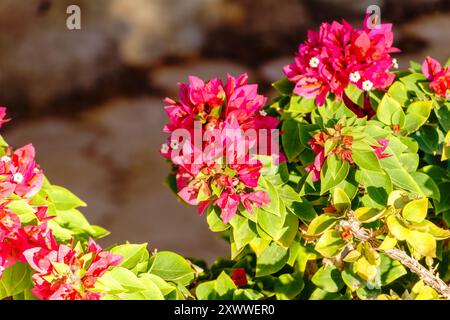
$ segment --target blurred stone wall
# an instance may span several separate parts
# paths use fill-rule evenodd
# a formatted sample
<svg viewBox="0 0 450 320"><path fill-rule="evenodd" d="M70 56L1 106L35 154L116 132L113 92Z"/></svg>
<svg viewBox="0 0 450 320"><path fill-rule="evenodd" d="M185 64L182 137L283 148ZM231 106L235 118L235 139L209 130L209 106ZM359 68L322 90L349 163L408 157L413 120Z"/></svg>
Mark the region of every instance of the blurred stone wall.
<svg viewBox="0 0 450 320"><path fill-rule="evenodd" d="M116 73L123 66L146 67L170 55L184 56L197 51L204 41L205 32L219 20L219 12L217 5L221 0L191 0L187 1L169 0L1 0L0 5L0 41L1 45L0 56L0 96L4 104L10 102L16 105L28 105L38 109L42 109L59 97L78 91L82 92L94 88L98 80ZM81 8L81 30L68 30L66 26L66 8L74 3Z"/></svg>

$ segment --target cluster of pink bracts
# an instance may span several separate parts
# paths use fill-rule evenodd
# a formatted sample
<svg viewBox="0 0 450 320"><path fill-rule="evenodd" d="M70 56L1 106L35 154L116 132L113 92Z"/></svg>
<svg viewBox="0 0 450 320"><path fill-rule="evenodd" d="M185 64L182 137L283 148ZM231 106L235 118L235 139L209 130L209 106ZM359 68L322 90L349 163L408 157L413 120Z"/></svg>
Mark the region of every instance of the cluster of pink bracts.
<svg viewBox="0 0 450 320"><path fill-rule="evenodd" d="M392 24L381 24L368 28L368 18L365 19L362 29L355 29L344 20L340 23L335 21L331 23L323 23L318 32L309 31L307 40L299 46L294 63L285 66L283 70L287 77L295 84L294 93L309 99L315 97L317 106L323 105L329 92L338 97L342 97L347 86L353 84L363 91L367 92L373 89L384 89L391 85L395 78L394 74L388 71L393 67L398 68L397 61L391 57L390 53L399 52L397 48L392 47L393 41Z"/></svg>
<svg viewBox="0 0 450 320"><path fill-rule="evenodd" d="M251 129L255 131L275 129L279 123L277 119L267 115L263 109L266 100L264 96L257 94L257 85L247 84L248 78L245 73L236 78L228 76L225 84L218 78L205 82L198 78L191 76L189 84L180 83L180 98L178 102L168 98L164 100L169 104L165 109L169 117L169 124L165 126L164 131L170 134L167 144L162 145L161 154L173 163L176 176L178 195L187 203L193 205L199 205L199 214L203 213L207 206L212 203L222 209L221 217L225 223L229 222L237 211L239 204L243 205L246 210L252 212L253 206L261 207L270 201L265 191L255 189L258 185L262 163L258 160L250 158L249 150L258 143L257 135L250 137L245 135L245 131ZM194 144L194 121L200 122L202 131L207 133L214 132L209 139L205 139L199 147ZM181 129L188 133L188 138L181 143L174 133ZM213 147L215 145L226 146L231 144L236 144L233 148L222 149ZM273 150L268 139L269 144L265 151L273 152L274 156L278 154L278 150ZM206 150L214 150L216 157L206 157ZM240 148L244 152L237 152Z"/></svg>
<svg viewBox="0 0 450 320"><path fill-rule="evenodd" d="M430 82L429 87L436 93L437 97L441 98L450 99L450 67L443 68L439 62L432 58L428 56L425 60L422 65L422 71L427 78Z"/></svg>
<svg viewBox="0 0 450 320"><path fill-rule="evenodd" d="M47 206L33 206L30 199L40 191L43 181L43 174L34 160L35 151L32 145L28 145L13 152L9 147L7 154L0 159L0 194L2 201L0 205L0 278L6 268L10 267L17 262L28 263L35 272L33 276L34 285L32 292L39 299L86 299L93 300L101 298L98 293L90 291L94 286L96 279L100 276L111 266L115 266L121 261L122 257L104 251L91 239L86 251L78 247L73 248L62 244L58 244L47 224L52 217L47 216ZM12 195L28 202L34 209L37 223L23 226L18 215L13 212L9 207ZM0 108L0 124L4 123L5 108Z"/></svg>

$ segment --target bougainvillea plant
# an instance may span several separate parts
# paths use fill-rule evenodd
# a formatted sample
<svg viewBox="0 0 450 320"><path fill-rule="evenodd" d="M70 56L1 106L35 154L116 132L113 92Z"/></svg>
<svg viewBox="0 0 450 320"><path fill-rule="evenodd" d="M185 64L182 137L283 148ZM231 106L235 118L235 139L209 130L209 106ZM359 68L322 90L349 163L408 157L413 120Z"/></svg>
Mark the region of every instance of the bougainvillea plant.
<svg viewBox="0 0 450 320"><path fill-rule="evenodd" d="M189 84L180 84L180 101L169 100L166 109L170 121L165 131L171 134L160 152L170 161L173 169L168 181L183 202L198 207L214 232L221 232L230 243L231 255L230 260L218 260L211 268L208 280L199 284L195 291L198 299L226 299L239 298L238 290L245 288L253 290L252 299L450 299L449 245L450 201L448 194L450 179L448 158L450 143L450 68L427 56L422 66L412 62L410 70L400 71L394 54L401 50L393 47L393 35L390 24L371 26L365 20L362 28L354 28L344 21L321 24L319 31L309 31L307 40L299 46L292 63L282 68L286 77L273 84L279 95L270 103L263 106L255 87L243 82L240 94L233 94L241 82L229 76L226 84L215 78L207 82L192 77ZM259 137L261 129L279 129L281 144L264 145L261 152L251 152L252 143L243 148L243 153L258 160L257 165L242 172L227 161L238 147L222 150L224 143L219 147L205 135L198 149L218 151L215 158L197 162L196 168L179 161L184 149L192 152L195 128L215 130L222 139L237 135L222 133L236 111L242 131L253 129ZM172 145L174 131L187 126L192 130L183 143ZM249 169L253 172L252 184L246 183ZM244 74L237 79L247 79Z"/></svg>
<svg viewBox="0 0 450 320"><path fill-rule="evenodd" d="M279 95L270 102L258 92L257 85L248 83L247 75L204 81L192 75L187 84L181 83L178 100L167 98L165 110L169 120L164 129L168 136L160 152L172 167L167 182L180 201L196 207L213 232L218 232L230 245L230 257L217 259L209 268L202 260L187 259L168 251L148 253L146 244L122 244L103 249L94 241L108 234L105 229L89 224L78 208L86 205L68 190L50 183L34 160L35 154L32 144L15 150L0 139L0 299L237 299L450 299L450 230L450 164L450 67L428 56L422 64L412 63L408 70L399 71L395 54L401 50L393 47L393 35L390 24L371 25L365 20L361 29L344 22L322 23L318 31L310 31L290 64L282 68L286 77L273 84ZM0 124L8 122L5 108L0 108Z"/></svg>

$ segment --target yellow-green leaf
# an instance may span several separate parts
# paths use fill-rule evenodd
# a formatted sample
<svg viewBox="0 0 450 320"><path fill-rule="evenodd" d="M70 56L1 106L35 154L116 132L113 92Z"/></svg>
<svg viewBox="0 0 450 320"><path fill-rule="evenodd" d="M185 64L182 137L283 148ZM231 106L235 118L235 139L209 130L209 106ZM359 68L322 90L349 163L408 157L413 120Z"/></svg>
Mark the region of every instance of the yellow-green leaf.
<svg viewBox="0 0 450 320"><path fill-rule="evenodd" d="M327 214L323 214L319 216L318 216L312 220L307 230L306 235L309 236L316 236L320 235L335 224L337 222L337 218L333 216Z"/></svg>
<svg viewBox="0 0 450 320"><path fill-rule="evenodd" d="M437 226L431 222L427 220L425 220L420 223L411 225L410 228L411 229L431 234L436 240L443 240L449 238L450 238L450 230L443 229Z"/></svg>
<svg viewBox="0 0 450 320"><path fill-rule="evenodd" d="M426 217L428 208L428 199L426 198L421 198L423 199L414 200L406 204L402 212L402 216L407 220L414 223L419 223L423 221Z"/></svg>
<svg viewBox="0 0 450 320"><path fill-rule="evenodd" d="M333 193L333 204L337 211L340 212L344 212L350 208L351 203L349 198L345 192L344 190L339 187L335 187Z"/></svg>
<svg viewBox="0 0 450 320"><path fill-rule="evenodd" d="M356 209L354 213L355 217L361 222L366 223L372 222L380 218L385 212L383 209L382 211L375 209L366 207L362 207L357 209Z"/></svg>
<svg viewBox="0 0 450 320"><path fill-rule="evenodd" d="M358 275L362 277L363 279L368 280L372 280L376 277L378 269L376 265L371 264L365 257L361 257L355 264L355 269Z"/></svg>
<svg viewBox="0 0 450 320"><path fill-rule="evenodd" d="M325 257L330 258L334 257L340 253L347 243L343 240L339 232L335 230L327 230L321 237L317 243L316 242L315 250Z"/></svg>
<svg viewBox="0 0 450 320"><path fill-rule="evenodd" d="M393 236L391 234L387 234L385 238L381 244L378 248L378 249L386 251L391 249L394 248L397 243L397 239Z"/></svg>
<svg viewBox="0 0 450 320"><path fill-rule="evenodd" d="M405 226L403 222L398 219L395 215L389 215L386 220L389 230L392 234L396 238L401 241L406 240L410 232L410 230Z"/></svg>
<svg viewBox="0 0 450 320"><path fill-rule="evenodd" d="M413 230L411 230L408 235L407 239L406 239L409 244L413 247L415 251L424 256L429 257L436 257L436 241L432 235L425 233Z"/></svg>

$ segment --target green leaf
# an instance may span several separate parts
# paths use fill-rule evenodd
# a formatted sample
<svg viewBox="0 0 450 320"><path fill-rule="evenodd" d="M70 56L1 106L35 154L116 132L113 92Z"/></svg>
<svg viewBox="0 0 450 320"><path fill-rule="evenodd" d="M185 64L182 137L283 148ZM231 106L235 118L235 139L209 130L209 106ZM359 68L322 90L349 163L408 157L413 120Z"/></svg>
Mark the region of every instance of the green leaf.
<svg viewBox="0 0 450 320"><path fill-rule="evenodd" d="M415 180L422 190L423 194L427 197L433 198L434 199L438 201L440 200L440 191L437 185L433 179L429 176L426 174L422 172L415 172L410 175L413 177L414 181Z"/></svg>
<svg viewBox="0 0 450 320"><path fill-rule="evenodd" d="M344 296L338 293L330 293L319 288L315 289L309 298L309 300L344 300L345 298Z"/></svg>
<svg viewBox="0 0 450 320"><path fill-rule="evenodd" d="M356 291L358 289L366 286L366 281L360 278L359 276L355 274L350 270L346 268L346 269L342 271L341 276L344 283L349 287L352 292Z"/></svg>
<svg viewBox="0 0 450 320"><path fill-rule="evenodd" d="M312 221L316 216L317 218L317 214L312 204L308 201L303 201L301 202L293 202L290 208L293 213L304 222L308 223L308 222Z"/></svg>
<svg viewBox="0 0 450 320"><path fill-rule="evenodd" d="M405 118L405 122L403 127L409 134L417 130L425 123L429 116L431 111L433 102L431 101L417 101L410 104L407 109Z"/></svg>
<svg viewBox="0 0 450 320"><path fill-rule="evenodd" d="M279 244L284 247L289 247L297 234L298 234L298 227L299 223L298 219L295 215L290 212L287 212L283 225L279 233L279 237L273 240Z"/></svg>
<svg viewBox="0 0 450 320"><path fill-rule="evenodd" d="M387 203L388 195L392 192L393 188L392 183L388 175L384 172L380 172L368 171L363 169L356 173L356 178L359 183L365 186L368 196L372 201L369 203L364 202L364 206L369 206L380 209L385 207Z"/></svg>
<svg viewBox="0 0 450 320"><path fill-rule="evenodd" d="M311 280L315 285L321 289L331 293L335 293L340 291L344 285L344 283L342 279L341 274L338 269L333 266L322 266L314 275Z"/></svg>
<svg viewBox="0 0 450 320"><path fill-rule="evenodd" d="M216 280L204 282L197 286L196 293L197 299L202 300L229 300L233 299L234 292L237 288L231 278L230 278L223 270Z"/></svg>
<svg viewBox="0 0 450 320"><path fill-rule="evenodd" d="M387 93L401 105L404 105L409 101L405 85L401 82L399 81L395 81L390 87Z"/></svg>
<svg viewBox="0 0 450 320"><path fill-rule="evenodd" d="M299 127L299 122L292 119L290 119L283 122L282 127L282 131L284 132L281 137L282 137L282 142L283 148L287 157L290 162L296 158L304 148L300 142Z"/></svg>
<svg viewBox="0 0 450 320"><path fill-rule="evenodd" d="M95 239L99 239L104 237L110 234L111 233L107 230L99 226L95 225L91 225L90 231L90 235Z"/></svg>
<svg viewBox="0 0 450 320"><path fill-rule="evenodd" d="M257 237L257 233L255 224L247 219L239 215L235 215L230 222L233 228L233 238L236 245L236 249L239 250L249 244L253 239Z"/></svg>
<svg viewBox="0 0 450 320"><path fill-rule="evenodd" d="M194 271L191 267L187 260L180 256L174 253L166 251L160 251L150 258L151 266L149 272L158 276L167 281L171 281L185 286L189 285L194 278Z"/></svg>
<svg viewBox="0 0 450 320"><path fill-rule="evenodd" d="M320 238L316 244L315 250L325 257L330 258L334 257L340 253L347 243L343 240L340 234L337 230L327 230Z"/></svg>
<svg viewBox="0 0 450 320"><path fill-rule="evenodd" d="M433 155L437 154L438 150L439 142L439 136L437 130L433 127L429 125L423 125L419 130L414 133L414 137L417 141L421 150L429 154L433 154Z"/></svg>
<svg viewBox="0 0 450 320"><path fill-rule="evenodd" d="M207 222L211 231L215 232L219 232L224 231L230 228L230 224L225 224L221 218L220 215L220 209L214 205L210 205L207 209Z"/></svg>
<svg viewBox="0 0 450 320"><path fill-rule="evenodd" d="M407 220L414 223L420 223L426 218L428 209L428 200L427 198L423 198L418 200L414 200L406 204L402 212L402 216Z"/></svg>
<svg viewBox="0 0 450 320"><path fill-rule="evenodd" d="M295 298L303 289L305 285L302 277L295 277L290 274L284 274L279 276L276 282L275 281L274 291L276 294L278 300L291 300Z"/></svg>
<svg viewBox="0 0 450 320"><path fill-rule="evenodd" d="M316 107L315 100L313 99L307 99L296 95L292 95L290 101L288 112L299 113L309 113L315 109Z"/></svg>
<svg viewBox="0 0 450 320"><path fill-rule="evenodd" d="M116 246L110 250L111 253L119 255L123 257L123 259L119 266L130 270L134 268L139 263L148 260L149 256L147 249L147 242L142 244L127 244Z"/></svg>
<svg viewBox="0 0 450 320"><path fill-rule="evenodd" d="M350 209L351 207L351 203L349 198L343 189L336 187L333 191L333 205L339 213L340 212L344 212Z"/></svg>
<svg viewBox="0 0 450 320"><path fill-rule="evenodd" d="M425 76L423 74L419 73L412 73L402 77L400 79L403 84L405 84L406 90L409 91L416 93L416 96L419 92L418 83L420 81L425 81L427 80Z"/></svg>
<svg viewBox="0 0 450 320"><path fill-rule="evenodd" d="M384 286L389 284L393 282L404 275L408 273L404 266L396 260L390 259L386 254L380 254L381 261L380 262L381 285Z"/></svg>
<svg viewBox="0 0 450 320"><path fill-rule="evenodd" d="M261 293L255 290L251 289L237 289L233 292L233 296L232 300L259 300L265 297L264 296L262 293Z"/></svg>
<svg viewBox="0 0 450 320"><path fill-rule="evenodd" d="M276 215L265 210L260 208L254 208L254 211L257 217L257 222L260 227L273 239L278 239L281 235L283 227L286 217L286 208L282 202L278 205L280 205L280 209L281 215Z"/></svg>
<svg viewBox="0 0 450 320"><path fill-rule="evenodd" d="M145 273L143 273L139 275L140 279L146 281L146 282L150 280L152 282L158 287L161 292L165 297L170 294L176 291L176 287L174 284L170 284L161 278L153 274Z"/></svg>
<svg viewBox="0 0 450 320"><path fill-rule="evenodd" d="M263 208L264 210L274 214L275 215L282 216L284 211L286 211L284 205L281 205L281 204L278 192L274 185L266 179L265 180L262 176L259 181L262 189L267 192L268 195L271 201L269 204L264 206Z"/></svg>
<svg viewBox="0 0 450 320"><path fill-rule="evenodd" d="M386 149L387 153L391 154L391 156L380 160L381 166L389 176L392 182L399 187L423 196L424 195L421 187L417 182L408 172L397 157L395 153L390 144ZM391 141L395 141L392 138Z"/></svg>
<svg viewBox="0 0 450 320"><path fill-rule="evenodd" d="M101 299L110 300L163 300L164 297L161 291L151 277L148 277L144 274L138 278L133 272L121 267L115 267L107 272L95 282L95 290L105 294Z"/></svg>
<svg viewBox="0 0 450 320"><path fill-rule="evenodd" d="M288 250L284 248L273 242L261 253L261 255L257 258L256 271L256 277L260 277L272 274L282 269L286 263L288 259Z"/></svg>
<svg viewBox="0 0 450 320"><path fill-rule="evenodd" d="M444 131L444 132L448 132L450 129L450 103L447 102L439 108L435 108L434 111L438 120Z"/></svg>
<svg viewBox="0 0 450 320"><path fill-rule="evenodd" d="M95 231L81 212L76 209L72 208L72 209L58 211L54 220L62 227L66 228L75 232L77 234L79 229L92 235Z"/></svg>
<svg viewBox="0 0 450 320"><path fill-rule="evenodd" d="M338 219L337 217L326 214L322 214L313 219L309 225L306 234L308 236L318 236L322 234L337 223Z"/></svg>
<svg viewBox="0 0 450 320"><path fill-rule="evenodd" d="M19 294L32 287L31 269L27 263L17 262L4 270L2 275L0 279L0 300L7 297L11 297Z"/></svg>
<svg viewBox="0 0 450 320"><path fill-rule="evenodd" d="M287 78L282 78L284 79L279 80L271 85L279 92L277 93L279 93L283 95L290 95L292 92L294 88L295 84L292 82Z"/></svg>
<svg viewBox="0 0 450 320"><path fill-rule="evenodd" d="M230 277L229 277L223 270L221 274L220 274L215 282L215 289L217 293L219 296L223 296L227 295L230 291L236 290L236 286Z"/></svg>
<svg viewBox="0 0 450 320"><path fill-rule="evenodd" d="M382 217L385 212L384 210L380 210L372 208L364 207L363 207L356 209L354 212L355 217L361 222L364 223L369 223L375 221L380 218Z"/></svg>
<svg viewBox="0 0 450 320"><path fill-rule="evenodd" d="M350 167L349 162L345 161L338 160L335 155L330 155L332 156L328 156L322 169L320 174L321 178L321 194L323 194L343 181L347 177Z"/></svg>
<svg viewBox="0 0 450 320"><path fill-rule="evenodd" d="M28 204L27 200L14 200L9 203L6 207L14 213L19 216L21 223L26 224L31 222L36 219L35 210Z"/></svg>
<svg viewBox="0 0 450 320"><path fill-rule="evenodd" d="M86 203L81 200L70 191L60 186L53 185L45 190L49 197L49 199L55 206L57 210L68 210L82 206L86 206Z"/></svg>
<svg viewBox="0 0 450 320"><path fill-rule="evenodd" d="M377 118L386 125L399 124L398 119L394 119L399 116L398 115L403 113L402 108L399 102L392 97L387 94L385 94L382 99L378 107L377 112Z"/></svg>
<svg viewBox="0 0 450 320"><path fill-rule="evenodd" d="M418 170L417 169L419 164L419 155L416 153L402 153L398 158L407 172L409 173L413 173Z"/></svg>
<svg viewBox="0 0 450 320"><path fill-rule="evenodd" d="M372 171L381 171L381 169L379 161L376 155L373 151L367 152L354 150L352 153L352 158L353 160L360 168Z"/></svg>

